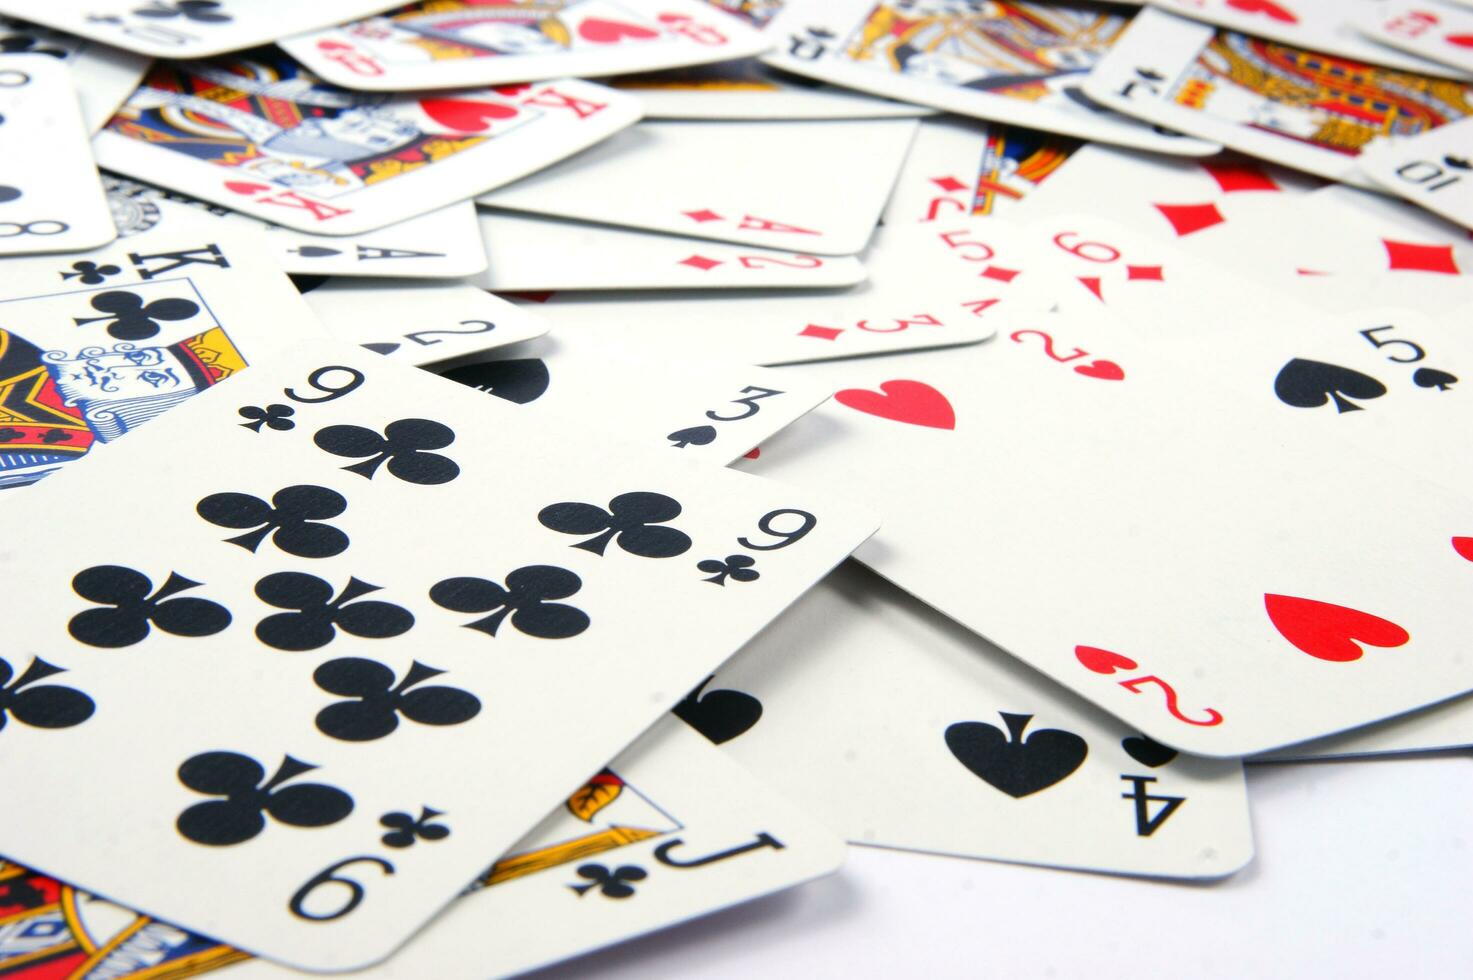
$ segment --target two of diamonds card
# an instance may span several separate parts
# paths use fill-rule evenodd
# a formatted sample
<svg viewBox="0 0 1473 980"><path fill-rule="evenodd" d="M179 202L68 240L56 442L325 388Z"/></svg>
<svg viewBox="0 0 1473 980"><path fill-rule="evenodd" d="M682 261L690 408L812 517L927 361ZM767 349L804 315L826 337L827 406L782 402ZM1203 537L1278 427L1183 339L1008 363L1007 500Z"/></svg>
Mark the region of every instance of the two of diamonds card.
<svg viewBox="0 0 1473 980"><path fill-rule="evenodd" d="M517 408L354 348L303 343L138 432L129 453L89 460L3 508L4 570L18 608L30 610L4 655L0 779L29 802L6 823L7 857L127 905L250 951L318 970L360 967L388 955L575 787L875 530L872 519L815 495L550 424L531 426ZM91 510L105 495L106 507L131 517L106 534L56 535L55 515Z"/></svg>

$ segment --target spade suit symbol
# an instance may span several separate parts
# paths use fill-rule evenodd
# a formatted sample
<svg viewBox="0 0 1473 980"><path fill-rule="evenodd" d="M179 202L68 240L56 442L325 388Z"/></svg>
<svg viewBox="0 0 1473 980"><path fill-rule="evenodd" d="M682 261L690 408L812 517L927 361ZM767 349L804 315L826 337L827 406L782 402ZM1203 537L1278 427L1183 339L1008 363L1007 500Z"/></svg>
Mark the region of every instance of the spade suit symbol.
<svg viewBox="0 0 1473 980"><path fill-rule="evenodd" d="M1015 799L1019 799L1055 785L1071 775L1085 760L1088 750L1086 740L1075 734L1057 729L1038 729L1025 738L1023 733L1034 716L999 712L1008 729L1007 734L993 725L980 722L959 722L948 727L945 733L947 747L958 761L980 779Z"/></svg>
<svg viewBox="0 0 1473 980"><path fill-rule="evenodd" d="M676 716L715 744L722 744L744 734L760 720L764 709L759 699L744 692L728 689L713 689L701 697L701 693L713 678L709 677L671 710Z"/></svg>
<svg viewBox="0 0 1473 980"><path fill-rule="evenodd" d="M1294 358L1284 365L1275 379L1274 388L1276 396L1287 405L1300 408L1318 408L1333 401L1339 414L1363 409L1349 399L1369 400L1381 397L1387 393L1386 386L1373 377L1351 369L1323 362L1298 358Z"/></svg>
<svg viewBox="0 0 1473 980"><path fill-rule="evenodd" d="M517 404L527 404L540 398L546 391L550 383L550 375L544 362L536 357L485 362L466 365L444 372L443 377Z"/></svg>

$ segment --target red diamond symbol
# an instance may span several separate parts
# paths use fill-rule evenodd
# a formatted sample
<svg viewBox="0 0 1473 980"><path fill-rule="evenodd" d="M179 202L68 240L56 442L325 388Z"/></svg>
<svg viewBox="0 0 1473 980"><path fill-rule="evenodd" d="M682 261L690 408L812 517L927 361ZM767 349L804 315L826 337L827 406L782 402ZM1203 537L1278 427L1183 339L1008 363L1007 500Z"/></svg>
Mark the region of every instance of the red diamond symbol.
<svg viewBox="0 0 1473 980"><path fill-rule="evenodd" d="M931 178L931 182L936 185L944 191L949 192L960 191L966 189L967 185L954 177L948 176L947 177Z"/></svg>
<svg viewBox="0 0 1473 980"><path fill-rule="evenodd" d="M1097 299L1103 302L1102 283L1100 277L1078 277L1078 281L1093 293Z"/></svg>
<svg viewBox="0 0 1473 980"><path fill-rule="evenodd" d="M743 455L746 459L758 459L760 456L760 447L755 447Z"/></svg>
<svg viewBox="0 0 1473 980"><path fill-rule="evenodd" d="M1383 239L1383 243L1387 251L1390 270L1413 270L1455 275L1461 274L1451 245L1424 245Z"/></svg>
<svg viewBox="0 0 1473 980"><path fill-rule="evenodd" d="M1164 281L1163 266L1143 266L1127 265L1127 279L1132 281L1137 280Z"/></svg>
<svg viewBox="0 0 1473 980"><path fill-rule="evenodd" d="M809 324L800 332L799 336L804 336L813 337L826 340L832 340L838 337L844 330L832 328L817 325Z"/></svg>
<svg viewBox="0 0 1473 980"><path fill-rule="evenodd" d="M697 254L679 261L677 264L683 264L704 271L708 271L724 263L718 260L713 260Z"/></svg>
<svg viewBox="0 0 1473 980"><path fill-rule="evenodd" d="M1226 220L1214 203L1192 205L1169 205L1155 204L1156 209L1167 219L1174 229L1179 238L1225 222Z"/></svg>
<svg viewBox="0 0 1473 980"><path fill-rule="evenodd" d="M1276 192L1281 189L1272 178L1254 163L1244 160L1230 160L1203 164L1203 168L1218 184L1225 193L1244 191L1265 191Z"/></svg>
<svg viewBox="0 0 1473 980"><path fill-rule="evenodd" d="M1021 270L1014 270L993 266L989 266L981 272L979 276L1009 283L1021 273Z"/></svg>
<svg viewBox="0 0 1473 980"><path fill-rule="evenodd" d="M682 212L686 216L699 223L718 220L723 220L721 215L707 209Z"/></svg>

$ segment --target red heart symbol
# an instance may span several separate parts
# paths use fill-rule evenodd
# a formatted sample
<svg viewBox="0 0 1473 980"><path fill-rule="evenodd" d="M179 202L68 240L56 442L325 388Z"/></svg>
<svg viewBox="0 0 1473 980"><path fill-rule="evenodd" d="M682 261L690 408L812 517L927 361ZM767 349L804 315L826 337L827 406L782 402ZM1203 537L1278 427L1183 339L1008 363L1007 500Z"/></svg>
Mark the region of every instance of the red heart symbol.
<svg viewBox="0 0 1473 980"><path fill-rule="evenodd" d="M1467 537L1453 537L1452 542L1455 551L1464 559L1473 562L1473 538Z"/></svg>
<svg viewBox="0 0 1473 980"><path fill-rule="evenodd" d="M1273 19L1286 23L1298 23L1298 17L1289 10L1272 0L1227 0L1227 6L1248 13L1262 13Z"/></svg>
<svg viewBox="0 0 1473 980"><path fill-rule="evenodd" d="M912 380L894 380L881 383L879 392L862 389L848 389L838 392L834 397L841 404L861 412L904 423L951 430L955 428L955 416L953 408L945 396L929 385Z"/></svg>
<svg viewBox="0 0 1473 980"><path fill-rule="evenodd" d="M317 49L324 51L345 51L352 50L353 46L344 42L329 40L324 40L317 42Z"/></svg>
<svg viewBox="0 0 1473 980"><path fill-rule="evenodd" d="M1265 593L1265 606L1272 623L1288 641L1303 652L1319 659L1335 662L1351 662L1361 659L1364 653L1360 643L1383 648L1399 647L1409 641L1410 635L1400 626L1383 618L1348 607L1302 598Z"/></svg>
<svg viewBox="0 0 1473 980"><path fill-rule="evenodd" d="M633 24L597 18L589 18L581 23L578 29L579 35L587 41L600 44L615 43L624 39L644 40L659 37L659 32Z"/></svg>
<svg viewBox="0 0 1473 980"><path fill-rule="evenodd" d="M1473 34L1451 34L1446 36L1445 40L1449 43L1455 46L1467 48L1473 48Z"/></svg>
<svg viewBox="0 0 1473 980"><path fill-rule="evenodd" d="M224 185L227 189L235 193L245 195L250 195L272 189L269 185L249 182L233 181L229 181Z"/></svg>
<svg viewBox="0 0 1473 980"><path fill-rule="evenodd" d="M1125 374L1123 369L1117 364L1109 360L1097 359L1089 364L1076 366L1073 371L1084 376L1112 381L1124 380Z"/></svg>
<svg viewBox="0 0 1473 980"><path fill-rule="evenodd" d="M1133 670L1139 667L1137 662L1121 655L1099 648L1082 645L1075 647L1076 659L1089 670L1102 674L1112 674L1118 669Z"/></svg>
<svg viewBox="0 0 1473 980"><path fill-rule="evenodd" d="M495 120L511 118L519 114L519 110L514 107L500 104L458 99L436 98L420 100L420 107L429 117L450 128L465 132L479 132L488 129Z"/></svg>

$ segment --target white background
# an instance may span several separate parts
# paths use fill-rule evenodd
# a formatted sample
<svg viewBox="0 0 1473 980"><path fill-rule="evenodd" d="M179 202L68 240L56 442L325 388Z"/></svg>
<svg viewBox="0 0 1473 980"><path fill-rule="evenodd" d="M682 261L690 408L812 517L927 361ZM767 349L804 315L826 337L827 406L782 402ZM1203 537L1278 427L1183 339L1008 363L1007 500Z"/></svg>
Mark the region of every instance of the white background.
<svg viewBox="0 0 1473 980"><path fill-rule="evenodd" d="M856 847L840 875L585 957L535 975L538 980L561 978L690 978L865 977L1090 978L1336 978L1473 978L1473 757L1449 753L1421 757L1249 767L1249 780L1259 858L1245 872L1216 885L1178 885Z"/></svg>

